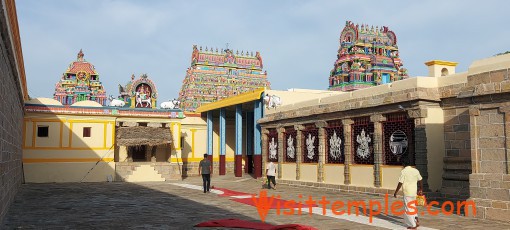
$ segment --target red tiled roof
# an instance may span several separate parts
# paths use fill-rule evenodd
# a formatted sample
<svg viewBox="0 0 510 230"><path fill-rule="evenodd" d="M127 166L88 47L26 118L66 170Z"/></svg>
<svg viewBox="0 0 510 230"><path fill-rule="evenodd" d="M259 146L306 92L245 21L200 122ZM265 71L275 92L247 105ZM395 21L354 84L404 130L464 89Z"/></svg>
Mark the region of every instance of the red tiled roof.
<svg viewBox="0 0 510 230"><path fill-rule="evenodd" d="M87 73L92 75L96 75L97 73L94 68L93 65L87 62L80 62L76 61L78 62L73 62L69 71L68 72L72 73L76 73L81 71L85 71Z"/></svg>

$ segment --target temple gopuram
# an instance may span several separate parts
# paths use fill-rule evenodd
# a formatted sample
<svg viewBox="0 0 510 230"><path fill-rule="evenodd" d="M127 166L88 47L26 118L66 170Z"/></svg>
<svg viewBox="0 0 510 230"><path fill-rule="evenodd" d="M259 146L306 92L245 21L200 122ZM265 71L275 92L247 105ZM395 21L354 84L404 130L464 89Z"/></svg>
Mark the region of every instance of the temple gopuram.
<svg viewBox="0 0 510 230"><path fill-rule="evenodd" d="M342 91L351 91L408 78L407 69L400 67L403 65L398 52L397 39L395 33L384 26L380 28L366 25L355 25L348 20L345 27L341 33L340 38L340 46L338 51L337 60L335 61L333 70L331 70L329 80L329 90Z"/></svg>
<svg viewBox="0 0 510 230"><path fill-rule="evenodd" d="M88 100L97 102L102 105L106 105L107 101L106 93L96 71L94 66L83 58L84 55L81 49L77 56L77 60L71 63L56 86L55 88L54 99L60 102L64 105L70 105L76 102Z"/></svg>
<svg viewBox="0 0 510 230"><path fill-rule="evenodd" d="M135 80L135 75L133 74L130 81L124 86L119 85L119 91L120 97L119 99L125 102L127 107L136 108L150 108L155 109L157 101L157 90L155 85L153 81L148 78L147 74L142 74L139 78Z"/></svg>
<svg viewBox="0 0 510 230"><path fill-rule="evenodd" d="M178 99L181 103L181 108L186 111L194 112L197 108L204 104L216 101L245 92L265 87L271 86L267 79L267 72L263 70L263 65L262 58L259 52L254 53L242 51L241 52L228 49L222 50L205 48L205 52L194 44L191 60L191 67L187 70Z"/></svg>

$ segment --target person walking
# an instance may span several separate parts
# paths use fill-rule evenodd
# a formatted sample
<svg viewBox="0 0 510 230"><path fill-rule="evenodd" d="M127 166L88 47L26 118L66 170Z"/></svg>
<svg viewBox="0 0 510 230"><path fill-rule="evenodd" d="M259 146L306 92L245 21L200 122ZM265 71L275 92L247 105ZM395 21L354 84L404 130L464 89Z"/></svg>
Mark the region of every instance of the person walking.
<svg viewBox="0 0 510 230"><path fill-rule="evenodd" d="M273 189L276 190L276 183L275 179L276 173L276 167L274 163L270 161L266 166L266 173L267 177L268 189L271 189L271 181L273 184Z"/></svg>
<svg viewBox="0 0 510 230"><path fill-rule="evenodd" d="M394 193L395 199L399 190L403 188L404 197L403 195L405 213L404 211L404 221L407 226L407 229L416 229L419 225L418 216L417 214L418 210L416 206L417 203L416 198L417 194L421 195L423 190L423 186L422 177L417 169L413 167L408 157L405 157L401 160L404 167L399 178L399 182L396 189ZM419 181L420 187L418 191L417 184Z"/></svg>
<svg viewBox="0 0 510 230"><path fill-rule="evenodd" d="M208 157L208 154L207 153L203 155L204 157L204 159L200 161L199 166L199 175L201 175L203 180L203 185L204 193L209 192L210 192L211 173L212 171L212 164L207 157Z"/></svg>

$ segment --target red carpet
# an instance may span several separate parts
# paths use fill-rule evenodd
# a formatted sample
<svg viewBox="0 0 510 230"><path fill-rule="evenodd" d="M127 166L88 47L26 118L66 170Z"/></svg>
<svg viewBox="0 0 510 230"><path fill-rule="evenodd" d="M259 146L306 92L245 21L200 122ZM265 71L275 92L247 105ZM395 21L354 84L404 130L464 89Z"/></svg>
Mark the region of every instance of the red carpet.
<svg viewBox="0 0 510 230"><path fill-rule="evenodd" d="M287 200L277 199L279 198L273 198L270 209L277 209L278 207L278 203L280 203L280 207L279 207L281 211L286 210L290 209L288 208L294 208L296 212L297 210L297 208L299 208L297 201L296 201L291 205L289 204L288 206L290 207L285 207L285 202L287 202ZM231 200L242 203L247 204L252 206L256 206L252 198L240 198L236 199L231 199ZM310 207L304 203L306 201L301 201L301 208L304 209ZM312 207L317 207L317 205L312 205ZM270 197L266 198L269 202ZM259 198L254 198L257 199Z"/></svg>
<svg viewBox="0 0 510 230"><path fill-rule="evenodd" d="M251 229L266 230L281 230L285 229L296 230L317 230L317 229L309 226L296 224L274 225L266 223L250 221L243 220L237 219L222 219L218 220L214 220L200 223L193 227L214 227L237 228Z"/></svg>

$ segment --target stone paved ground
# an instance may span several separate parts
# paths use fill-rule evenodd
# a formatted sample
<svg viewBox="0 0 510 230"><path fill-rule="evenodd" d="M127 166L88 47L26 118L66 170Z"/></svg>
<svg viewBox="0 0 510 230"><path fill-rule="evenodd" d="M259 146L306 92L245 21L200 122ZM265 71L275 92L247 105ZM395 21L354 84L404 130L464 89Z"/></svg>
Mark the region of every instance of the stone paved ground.
<svg viewBox="0 0 510 230"><path fill-rule="evenodd" d="M144 183L77 183L45 184L27 184L23 185L2 224L0 229L192 229L195 224L208 220L230 218L259 221L260 217L255 207L233 201L228 197L223 197L213 193L204 194L201 190L175 185L171 183L187 185L201 185L201 179L197 177L190 177L183 181ZM359 223L362 217L357 218L352 216L357 222L314 214L310 216L304 211L302 216L295 215L291 216L277 215L275 210L271 210L268 215L266 221L273 224L279 224L298 223L313 226L319 229L381 229L396 228ZM440 215L438 216L421 216L421 224L425 227L439 229L510 229L510 223L503 223L481 220L454 215L450 216ZM384 201L382 197L303 187L293 187L282 185L276 190L269 190L267 195L280 195L282 199L305 200L298 197L299 193L306 197L311 194L316 200L324 195L327 199L344 201L355 200L366 200L370 199ZM224 188L247 193L259 193L261 186L261 182L251 178L236 178L229 176L215 176L212 183L215 187ZM401 218L390 215L379 215L377 218L389 221L394 226L401 223Z"/></svg>

